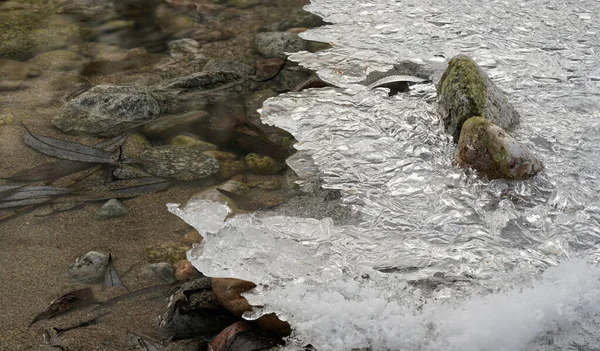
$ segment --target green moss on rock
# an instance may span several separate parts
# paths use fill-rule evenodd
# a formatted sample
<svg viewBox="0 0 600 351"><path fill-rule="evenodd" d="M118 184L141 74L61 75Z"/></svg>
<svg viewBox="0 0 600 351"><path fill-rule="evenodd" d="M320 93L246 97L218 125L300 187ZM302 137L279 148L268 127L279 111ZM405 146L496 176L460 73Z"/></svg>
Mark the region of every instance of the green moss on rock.
<svg viewBox="0 0 600 351"><path fill-rule="evenodd" d="M150 263L167 262L173 264L182 260L186 258L186 254L190 247L190 246L180 243L171 242L173 243L167 243L149 246L144 249L144 254L146 261Z"/></svg>
<svg viewBox="0 0 600 351"><path fill-rule="evenodd" d="M456 142L458 140L463 123L469 118L473 116L484 116L486 100L486 86L480 70L477 66L475 62L466 56L461 56L455 57L449 61L448 68L444 73L437 87L440 98L440 105L442 105L444 110L444 121L445 127L449 133L453 135Z"/></svg>
<svg viewBox="0 0 600 351"><path fill-rule="evenodd" d="M501 128L485 118L479 117L472 117L463 124L462 130L455 155L455 161L458 165L471 167L485 175L489 179L525 179L535 175L545 167L536 157Z"/></svg>
<svg viewBox="0 0 600 351"><path fill-rule="evenodd" d="M171 145L187 147L192 147L199 150L203 150L207 151L212 150L217 150L218 148L216 145L203 141L191 136L183 135L178 135L171 140Z"/></svg>
<svg viewBox="0 0 600 351"><path fill-rule="evenodd" d="M251 153L245 157L244 161L249 170L257 174L261 174L265 175L278 173L280 171L285 168L284 164L268 156Z"/></svg>

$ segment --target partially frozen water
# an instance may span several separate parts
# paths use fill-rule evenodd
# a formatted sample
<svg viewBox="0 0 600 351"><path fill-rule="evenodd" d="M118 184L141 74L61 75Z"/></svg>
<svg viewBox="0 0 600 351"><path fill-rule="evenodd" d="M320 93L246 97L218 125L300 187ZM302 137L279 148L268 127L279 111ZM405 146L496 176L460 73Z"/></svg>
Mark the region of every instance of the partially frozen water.
<svg viewBox="0 0 600 351"><path fill-rule="evenodd" d="M323 52L294 54L290 58L318 72L321 77L340 88L311 89L267 100L262 111L263 120L290 131L299 142L296 147L301 153L291 165L306 177L320 177L324 187L341 190L342 202L355 210L357 223L335 226L331 220L249 215L235 217L223 223L226 211L220 204L196 203L178 213L208 236L205 244L189 253L195 265L207 275L236 277L260 283L258 290L248 297L251 303L265 306L258 314L274 310L291 322L296 331L293 340L314 345L318 350L339 350L370 346L374 349L447 350L593 350L600 347L600 268L600 178L600 2L590 0L552 1L457 1L314 0L308 9L334 24L302 33L306 39L331 42L335 48ZM454 145L440 127L433 84L414 85L410 93L389 97L384 89L369 91L359 84L371 70L385 71L394 63L408 59L418 62L439 62L460 53L470 55L480 63L522 115L521 125L510 134L532 149L546 164L546 171L530 181L486 181L451 164ZM200 208L214 219L197 214Z"/></svg>

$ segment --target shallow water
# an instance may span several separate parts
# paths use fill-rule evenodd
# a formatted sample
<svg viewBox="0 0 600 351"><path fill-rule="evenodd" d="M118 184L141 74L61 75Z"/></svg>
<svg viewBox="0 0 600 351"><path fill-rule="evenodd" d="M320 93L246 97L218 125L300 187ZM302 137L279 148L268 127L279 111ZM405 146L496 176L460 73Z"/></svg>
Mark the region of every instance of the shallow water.
<svg viewBox="0 0 600 351"><path fill-rule="evenodd" d="M599 291L598 271L600 223L599 171L600 129L599 2L590 1L492 1L478 4L465 1L349 1L315 0L306 8L334 24L301 33L307 39L332 43L335 47L323 52L294 54L290 58L318 72L320 77L340 88L312 89L268 99L261 113L264 121L290 131L298 141L297 150L311 157L316 167L296 164L302 172L316 173L325 188L340 189L343 203L353 208L358 224L334 225L331 221L284 217L244 216L230 220L191 255L197 267L208 275L237 277L263 284L248 300L288 319L297 332L292 338L326 351L370 346L375 349L464 350L538 350L591 349L600 346L600 305L594 297ZM510 133L544 161L547 170L529 181L489 181L451 165L454 145L438 123L433 84L415 85L408 94L389 97L384 90L365 91L359 83L370 71L390 69L390 65L404 59L439 62L460 53L472 56L505 93L523 117L520 126ZM205 224L190 211L188 221L201 229Z"/></svg>

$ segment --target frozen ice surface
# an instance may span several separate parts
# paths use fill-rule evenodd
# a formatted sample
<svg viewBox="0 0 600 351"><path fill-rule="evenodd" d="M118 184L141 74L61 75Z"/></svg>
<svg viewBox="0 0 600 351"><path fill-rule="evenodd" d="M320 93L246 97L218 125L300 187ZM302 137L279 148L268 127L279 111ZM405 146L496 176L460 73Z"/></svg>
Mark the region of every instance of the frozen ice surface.
<svg viewBox="0 0 600 351"><path fill-rule="evenodd" d="M299 154L287 162L301 175L304 188L316 185L340 191L342 203L351 208L358 223L336 224L331 220L282 216L278 213L238 216L225 220L227 211L222 204L190 203L188 209L170 208L204 233L207 229L206 242L188 253L195 266L209 276L228 276L255 281L259 286L248 298L253 304L265 306L249 318L274 310L295 327L293 340L314 345L319 350L341 350L370 345L373 349L446 350L591 350L600 347L600 286L597 263L600 258L600 76L600 2L589 0L478 1L388 0L315 0L306 8L334 24L301 33L307 39L333 43L332 49L315 53L301 52L290 56L336 86L284 94L266 101L261 112L264 122L281 127L296 136ZM522 116L521 125L510 134L532 150L546 164L546 171L529 181L489 181L451 165L455 145L439 125L434 84L415 84L409 93L389 97L385 89L366 90L361 83L370 71L385 71L398 61L439 62L460 53L472 56L508 96Z"/></svg>

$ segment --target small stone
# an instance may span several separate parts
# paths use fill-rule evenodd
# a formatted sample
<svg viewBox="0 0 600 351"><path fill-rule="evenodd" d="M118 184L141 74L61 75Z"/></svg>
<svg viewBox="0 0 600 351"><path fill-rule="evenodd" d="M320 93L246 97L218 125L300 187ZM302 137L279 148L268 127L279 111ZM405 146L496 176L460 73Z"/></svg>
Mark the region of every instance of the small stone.
<svg viewBox="0 0 600 351"><path fill-rule="evenodd" d="M197 124L203 123L208 121L210 116L206 111L190 111L188 112L176 115L165 116L149 123L142 128L142 133L151 138L158 138L181 131L189 130L192 127Z"/></svg>
<svg viewBox="0 0 600 351"><path fill-rule="evenodd" d="M144 249L144 254L147 261L151 263L166 262L170 264L173 264L186 258L187 251L190 249L190 246L180 243L170 242L172 243L168 243L160 244L149 246Z"/></svg>
<svg viewBox="0 0 600 351"><path fill-rule="evenodd" d="M144 162L145 171L155 176L173 178L179 180L189 181L204 178L213 175L219 171L219 164L217 160L211 157L204 155L201 150L173 145L168 145L164 146L157 146L145 151L139 156L140 160Z"/></svg>
<svg viewBox="0 0 600 351"><path fill-rule="evenodd" d="M256 34L255 41L255 48L263 57L276 57L284 60L287 56L287 53L291 53L304 50L305 48L305 43L299 36L286 32L262 32Z"/></svg>
<svg viewBox="0 0 600 351"><path fill-rule="evenodd" d="M255 76L258 81L264 81L272 78L276 76L280 72L283 67L285 63L282 59L274 57L272 58L262 59L256 60L256 72Z"/></svg>
<svg viewBox="0 0 600 351"><path fill-rule="evenodd" d="M185 244L191 246L195 243L201 243L204 239L202 235L201 235L195 230L191 230L191 231L187 233L182 237L181 241Z"/></svg>
<svg viewBox="0 0 600 351"><path fill-rule="evenodd" d="M216 145L203 141L191 136L185 135L178 135L171 140L171 145L186 147L192 147L195 149L204 151L215 150L219 148Z"/></svg>
<svg viewBox="0 0 600 351"><path fill-rule="evenodd" d="M75 262L67 269L67 276L72 279L84 283L95 283L103 281L106 270L108 265L109 255L102 252L90 251L77 258Z"/></svg>
<svg viewBox="0 0 600 351"><path fill-rule="evenodd" d="M142 279L152 281L156 280L167 283L171 283L175 281L173 269L170 263L164 262L160 262L158 263L150 264L142 268L138 274L138 277Z"/></svg>
<svg viewBox="0 0 600 351"><path fill-rule="evenodd" d="M502 92L479 66L470 57L459 55L450 60L447 68L437 86L439 101L439 109L445 128L453 137L455 142L458 142L463 123L471 117L479 116L487 119L502 129L508 129L519 123L520 116Z"/></svg>
<svg viewBox="0 0 600 351"><path fill-rule="evenodd" d="M285 168L285 164L274 159L268 156L251 153L244 158L245 165L253 172L257 174L268 175L277 173Z"/></svg>
<svg viewBox="0 0 600 351"><path fill-rule="evenodd" d="M188 259L184 259L179 261L172 266L175 272L175 279L179 281L185 281L194 279L199 278L203 276L191 263Z"/></svg>
<svg viewBox="0 0 600 351"><path fill-rule="evenodd" d="M479 117L474 117L469 119L463 124L457 150L455 154L455 161L458 165L472 167L486 176L490 179L525 179L533 176L544 169L544 165L528 150L509 135L501 128L485 118Z"/></svg>
<svg viewBox="0 0 600 351"><path fill-rule="evenodd" d="M98 210L96 215L98 219L107 219L125 216L128 212L127 208L117 199L110 199Z"/></svg>

